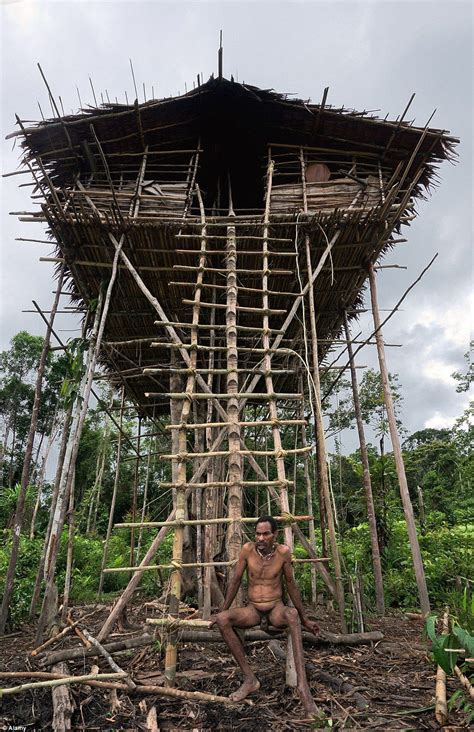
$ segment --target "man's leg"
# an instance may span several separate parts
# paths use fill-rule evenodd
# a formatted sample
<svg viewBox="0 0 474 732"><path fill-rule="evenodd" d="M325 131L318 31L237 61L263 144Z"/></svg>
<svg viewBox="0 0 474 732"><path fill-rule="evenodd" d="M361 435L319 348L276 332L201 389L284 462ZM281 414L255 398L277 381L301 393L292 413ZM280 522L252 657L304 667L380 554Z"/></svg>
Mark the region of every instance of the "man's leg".
<svg viewBox="0 0 474 732"><path fill-rule="evenodd" d="M314 713L318 711L313 699L308 685L305 668L303 650L300 620L296 609L292 607L288 607L281 603L271 610L269 614L269 619L272 625L276 627L288 627L290 632L292 643L296 669L297 677L298 690L301 701L306 711L310 713Z"/></svg>
<svg viewBox="0 0 474 732"><path fill-rule="evenodd" d="M258 690L260 685L248 662L243 646L238 636L233 629L234 627L241 628L248 628L253 627L259 623L260 619L260 615L256 609L251 605L244 608L235 608L219 613L216 617L215 621L228 647L239 666L243 674L244 680L242 686L229 697L234 701L239 701L243 699L251 693Z"/></svg>

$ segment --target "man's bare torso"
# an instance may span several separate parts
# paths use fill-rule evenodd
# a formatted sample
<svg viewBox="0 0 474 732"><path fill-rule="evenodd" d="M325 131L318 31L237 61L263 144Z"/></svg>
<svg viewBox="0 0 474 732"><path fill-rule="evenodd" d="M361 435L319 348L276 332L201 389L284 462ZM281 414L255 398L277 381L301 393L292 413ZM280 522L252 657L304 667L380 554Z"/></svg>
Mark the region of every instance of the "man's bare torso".
<svg viewBox="0 0 474 732"><path fill-rule="evenodd" d="M285 562L290 562L291 556L288 547L277 543L275 553L269 558L263 557L258 553L254 542L249 542L244 545L243 550L247 563L248 589L248 601L260 612L266 613L282 601L283 590L282 585L282 579Z"/></svg>

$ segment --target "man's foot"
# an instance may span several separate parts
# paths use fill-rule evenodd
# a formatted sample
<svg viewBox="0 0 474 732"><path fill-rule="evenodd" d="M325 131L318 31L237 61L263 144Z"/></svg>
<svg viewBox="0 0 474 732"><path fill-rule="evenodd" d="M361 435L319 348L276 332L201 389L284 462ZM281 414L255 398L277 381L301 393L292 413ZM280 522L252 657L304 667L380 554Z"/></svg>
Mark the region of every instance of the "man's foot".
<svg viewBox="0 0 474 732"><path fill-rule="evenodd" d="M245 680L238 690L230 695L231 701L238 702L246 698L250 694L257 691L260 687L260 683L256 677L252 678L254 679Z"/></svg>
<svg viewBox="0 0 474 732"><path fill-rule="evenodd" d="M303 689L298 688L298 693L302 704L306 712L310 714L314 714L320 711L316 705L312 697L309 688L310 687L302 688Z"/></svg>

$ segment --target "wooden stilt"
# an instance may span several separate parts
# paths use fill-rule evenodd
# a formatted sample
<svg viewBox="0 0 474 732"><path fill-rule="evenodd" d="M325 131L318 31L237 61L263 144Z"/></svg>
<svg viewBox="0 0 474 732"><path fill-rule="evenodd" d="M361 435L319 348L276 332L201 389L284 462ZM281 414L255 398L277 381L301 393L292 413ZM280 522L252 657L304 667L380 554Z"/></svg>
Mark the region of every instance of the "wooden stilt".
<svg viewBox="0 0 474 732"><path fill-rule="evenodd" d="M428 614L430 610L430 605L422 558L415 523L413 509L409 493L404 464L396 423L396 419L385 356L384 344L380 324L380 318L378 308L376 281L374 268L371 263L368 268L371 298L379 365L384 392L384 396L394 457L400 492L408 533L421 610L423 614Z"/></svg>
<svg viewBox="0 0 474 732"><path fill-rule="evenodd" d="M271 151L270 151L267 169L267 184L263 234L262 283L263 294L262 299L263 318L262 339L263 347L266 351L263 358L263 365L270 417L276 422L272 427L272 433L278 479L281 481L280 496L281 509L289 514L289 507L288 494L286 486L286 471L284 459L282 455L282 444L279 426L277 422L278 414L273 383L271 357L269 351L270 347L269 326L269 313L268 281L269 260L268 253L269 217L274 163L271 159ZM288 642L286 674L286 684L295 687L297 683L296 670L290 636ZM293 536L290 526L284 529L285 541L291 552L293 549Z"/></svg>
<svg viewBox="0 0 474 732"><path fill-rule="evenodd" d="M374 576L377 614L383 616L385 612L385 607L383 581L376 518L373 497L369 464L367 447L362 418L355 366L352 345L350 341L350 333L347 314L344 310L344 324L346 339L348 343L348 353L350 364L353 399L363 470L363 481L366 498L367 512L371 543L372 561Z"/></svg>
<svg viewBox="0 0 474 732"><path fill-rule="evenodd" d="M166 685L170 687L174 686L176 670L177 652L177 633L171 633L168 640L165 659L165 673ZM206 263L206 239L202 239L194 302L193 306L192 319L193 324L199 323L201 293L200 285L203 279ZM170 584L169 613L174 616L178 616L181 588L181 575L178 569L172 573ZM187 434L185 426L191 412L191 400L187 399L182 406L181 421L182 426L178 431L178 444L180 452L186 452L187 446ZM184 532L184 527L182 524L175 527L173 546L173 562L182 562L182 555ZM184 487L177 487L176 492L175 517L177 522L182 522L185 518L185 491ZM186 461L177 461L177 482L183 486L186 482ZM186 385L186 393L190 396L194 393L196 378L195 374L191 373L188 377ZM203 205L199 189L197 186L196 190L200 203L203 235L206 235L206 225ZM191 353L189 366L192 370L196 367L197 353L194 349ZM191 344L197 345L198 333L197 328L191 331Z"/></svg>
<svg viewBox="0 0 474 732"><path fill-rule="evenodd" d="M98 599L100 599L103 590L104 574L104 570L107 562L108 554L108 547L113 526L115 507L119 484L122 449L122 435L123 417L125 398L125 387L122 387L119 421L119 426L114 484L111 501L109 509L109 514L108 523L105 541L103 546L103 550L101 566L101 571L98 592Z"/></svg>
<svg viewBox="0 0 474 732"><path fill-rule="evenodd" d="M333 563L336 576L335 581L341 628L342 633L348 632L345 617L345 606L340 555L337 543L336 532L328 482L327 461L324 430L321 405L319 365L318 356L318 344L316 326L316 316L315 312L313 271L309 236L305 235L305 244L306 261L308 276L308 293L311 333L313 369L312 374L314 385L316 409L315 414L316 444L318 467L318 479L320 480L323 497ZM304 205L306 211L305 165L303 151L300 151L302 181Z"/></svg>

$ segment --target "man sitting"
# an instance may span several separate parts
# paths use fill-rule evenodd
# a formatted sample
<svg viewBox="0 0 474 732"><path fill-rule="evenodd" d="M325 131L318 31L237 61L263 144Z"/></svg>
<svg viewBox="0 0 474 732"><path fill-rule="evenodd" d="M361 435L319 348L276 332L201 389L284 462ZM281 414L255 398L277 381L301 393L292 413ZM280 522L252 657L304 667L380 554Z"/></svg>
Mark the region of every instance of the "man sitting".
<svg viewBox="0 0 474 732"><path fill-rule="evenodd" d="M248 542L243 546L233 575L228 588L222 611L211 618L211 626L216 623L222 636L243 673L243 684L230 698L234 701L239 701L258 690L260 685L248 662L241 642L233 628L250 628L261 623L262 618L278 628L288 627L291 637L297 676L297 686L300 698L306 711L310 713L316 712L317 708L311 696L305 672L301 631L301 625L314 634L319 632L318 625L306 617L299 590L295 582L289 547L277 543L278 526L274 518L270 516L263 516L257 520L255 542ZM237 593L245 569L248 577L248 606L229 609ZM286 606L283 602L283 575L286 581L287 590L294 607Z"/></svg>

